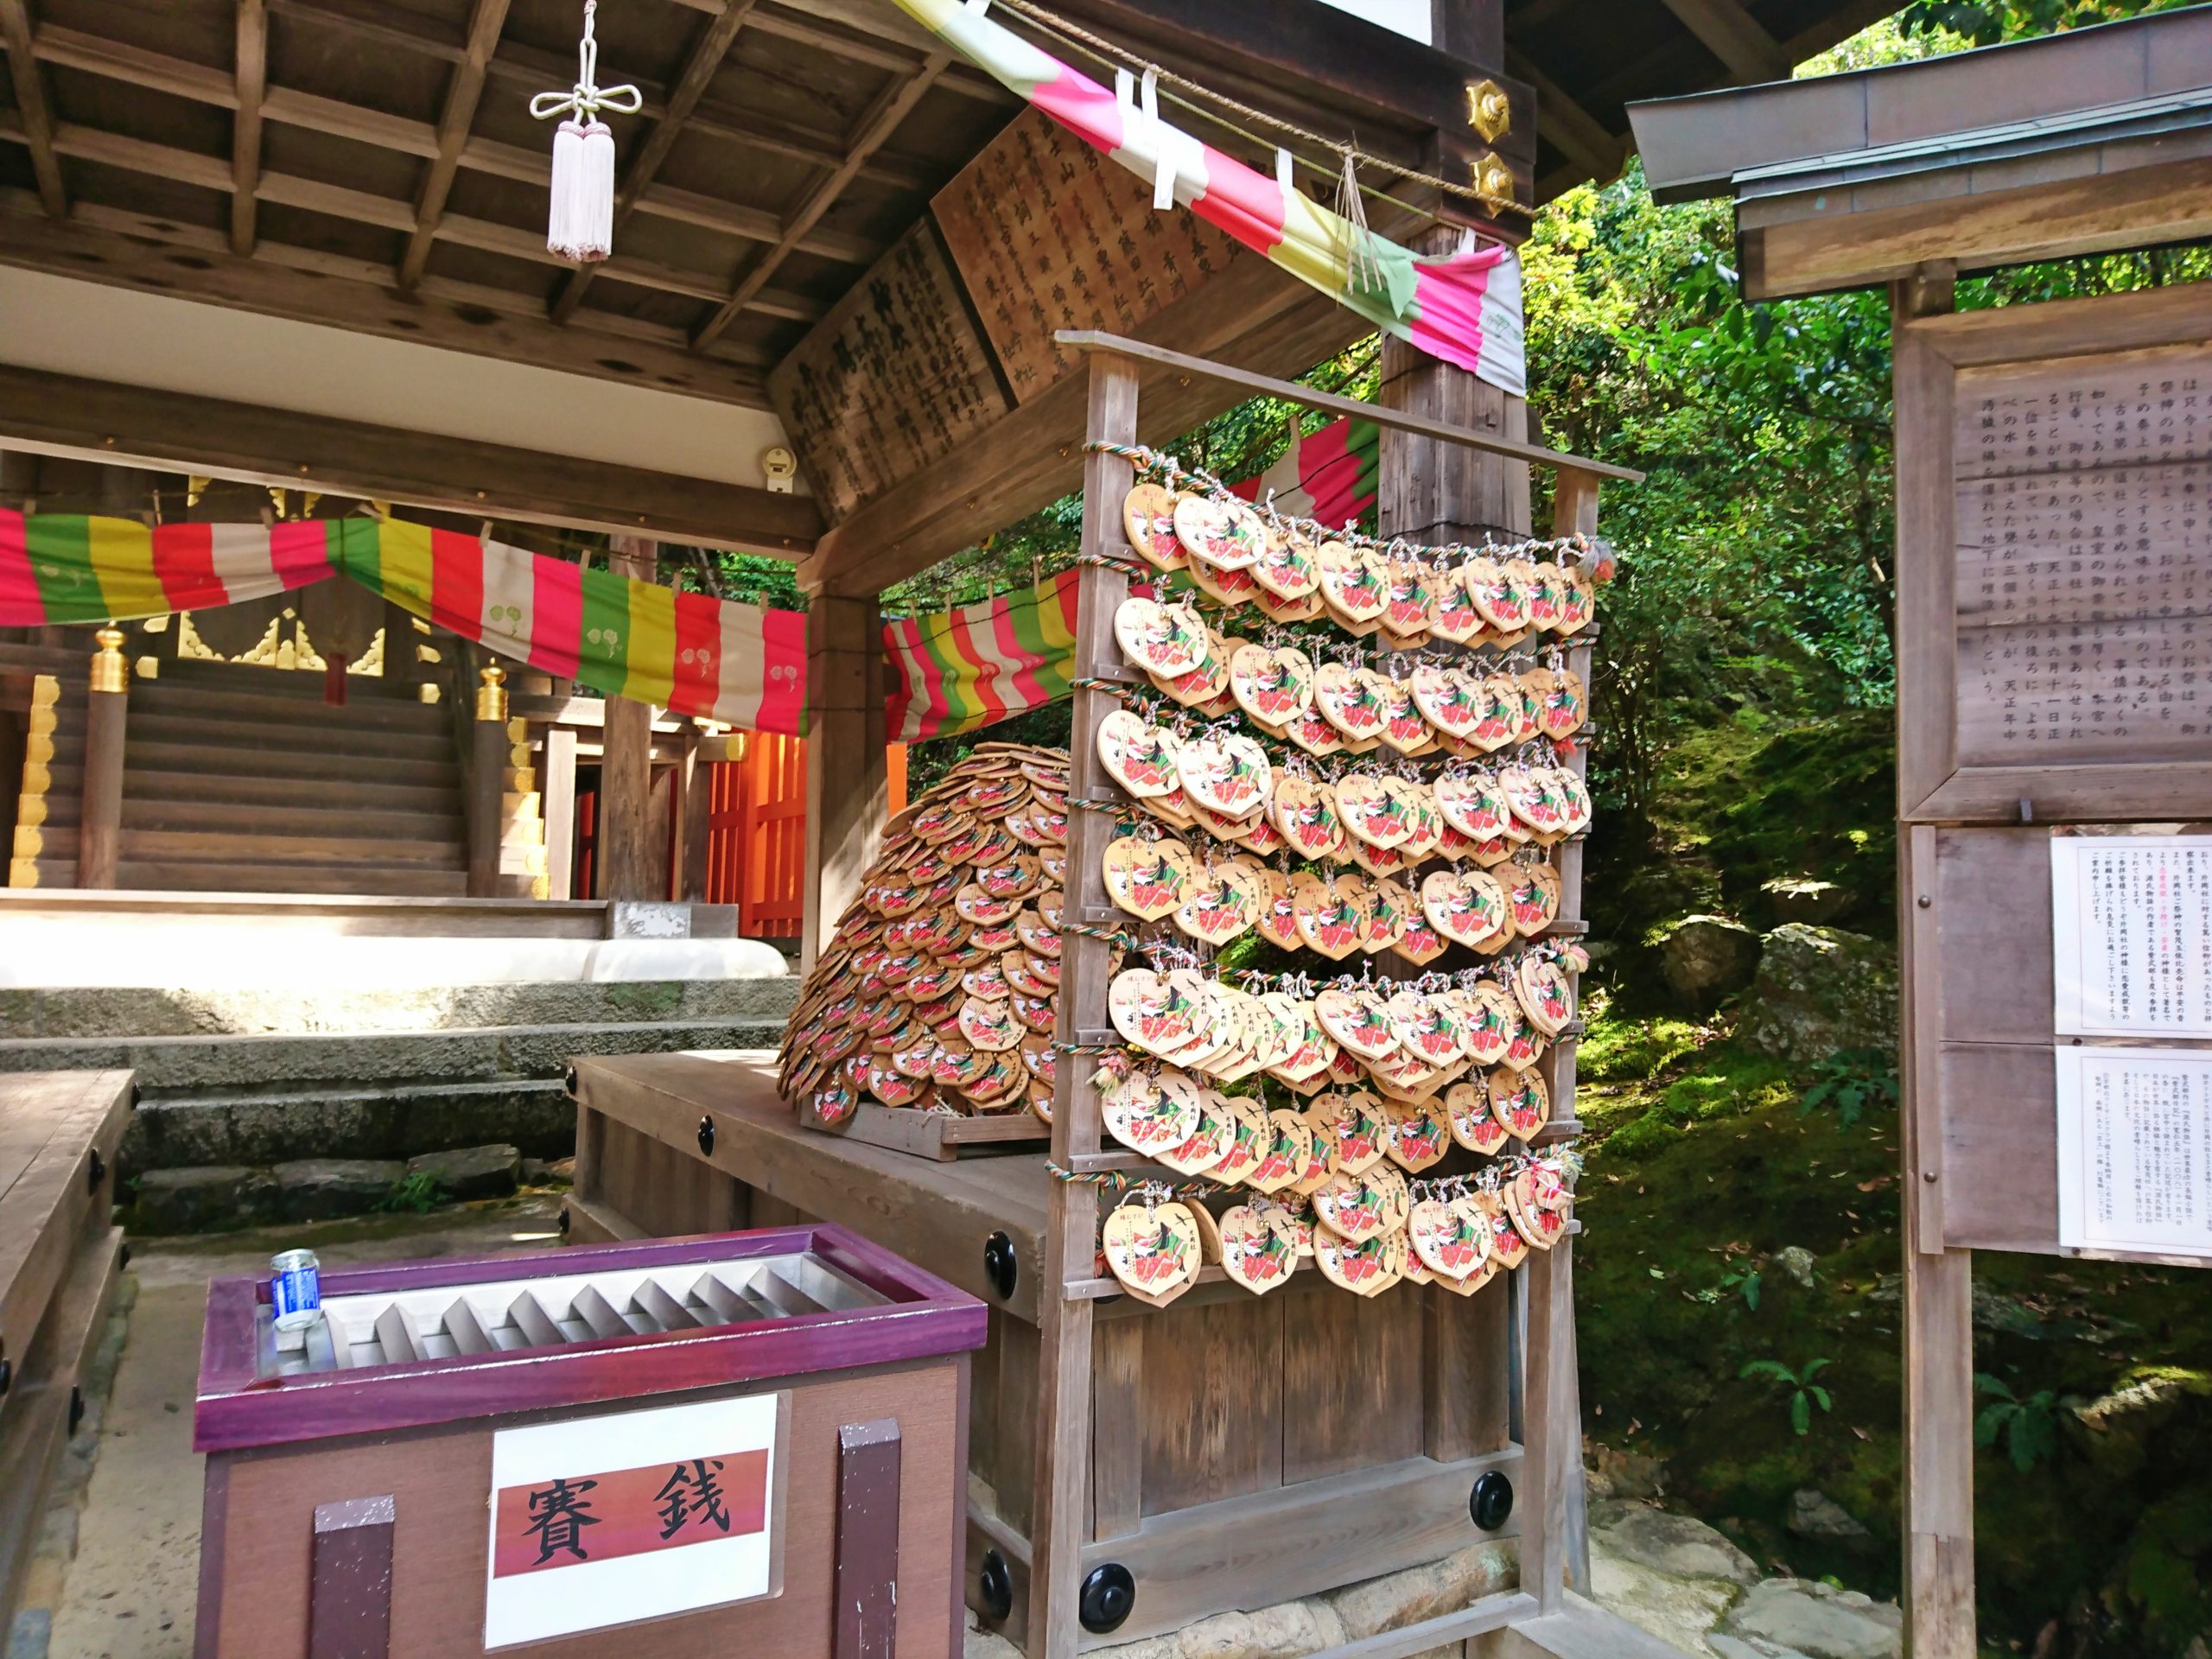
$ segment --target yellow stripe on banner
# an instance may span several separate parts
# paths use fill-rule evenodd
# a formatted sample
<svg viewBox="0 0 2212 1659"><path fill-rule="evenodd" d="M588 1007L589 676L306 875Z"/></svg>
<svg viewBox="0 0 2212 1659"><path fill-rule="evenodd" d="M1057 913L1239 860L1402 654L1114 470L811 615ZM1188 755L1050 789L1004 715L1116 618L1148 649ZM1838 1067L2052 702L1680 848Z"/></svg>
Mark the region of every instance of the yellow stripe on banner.
<svg viewBox="0 0 2212 1659"><path fill-rule="evenodd" d="M378 529L378 582L384 595L415 615L428 620L431 614L433 587L432 531L426 525L386 519Z"/></svg>
<svg viewBox="0 0 2212 1659"><path fill-rule="evenodd" d="M1344 218L1317 205L1301 193L1293 191L1284 200L1283 238L1268 251L1268 257L1306 283L1330 293L1341 293L1350 283L1350 226Z"/></svg>
<svg viewBox="0 0 2212 1659"><path fill-rule="evenodd" d="M108 614L118 619L166 613L170 608L166 593L154 570L151 530L139 521L98 516L88 518L88 554Z"/></svg>
<svg viewBox="0 0 2212 1659"><path fill-rule="evenodd" d="M672 690L676 643L674 591L656 582L630 582L628 585L629 633L624 644L626 659L622 696L665 708Z"/></svg>

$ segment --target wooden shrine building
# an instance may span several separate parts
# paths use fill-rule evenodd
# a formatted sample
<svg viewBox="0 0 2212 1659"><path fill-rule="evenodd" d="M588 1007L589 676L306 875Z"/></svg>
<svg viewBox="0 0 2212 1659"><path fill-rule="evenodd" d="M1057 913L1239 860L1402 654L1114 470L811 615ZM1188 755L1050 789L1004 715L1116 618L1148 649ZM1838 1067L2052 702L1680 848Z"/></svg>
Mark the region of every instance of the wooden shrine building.
<svg viewBox="0 0 2212 1659"><path fill-rule="evenodd" d="M883 804L874 595L1075 486L1080 457L1034 435L1069 428L1081 380L1050 330L1104 326L1267 373L1295 374L1366 330L1362 320L1185 215L1152 216L1142 181L1080 161L1082 149L886 0L610 0L598 21L605 79L638 85L641 113L612 118L621 164L613 258L572 270L544 250L548 133L525 112L529 93L570 80L578 7L565 0L0 1L0 507L144 517L178 518L253 516L261 488L288 490L292 518L365 504L521 543L563 530L639 537L626 557L645 574L691 543L795 560L814 604L817 754L810 843L835 847ZM1624 160L1626 100L1777 73L1878 16L1882 0L1432 1L1390 33L1345 0L1066 0L1064 20L1147 60L1201 66L1220 90L1411 168L1491 177L1498 201L1428 204L1511 241L1533 205ZM669 854L666 804L655 819L642 714L507 665L523 732L481 811L460 795L475 659L460 640L417 639L442 660L426 670L398 651L339 723L387 766L328 779L332 806L353 805L343 784L417 790L425 820L321 835L303 794L273 783L119 799L118 868L76 868L81 779L65 753L23 879L130 887L698 896L700 810ZM295 639L267 607L126 642L126 657L160 656L166 680L130 689L146 752L192 745L176 766L237 781L333 727L270 677L239 677L204 657L274 658ZM1 702L20 739L38 672L61 686L60 748L71 749L92 640L86 630L13 642ZM563 870L569 747L592 763L603 731L612 756L598 792L597 871ZM1469 377L1449 391L1402 353L1388 397L1520 430L1521 415ZM1396 493L1394 522L1518 523L1495 482ZM359 665L388 619L320 593L299 606L309 652L340 644ZM1105 294L1071 290L1068 238L1083 225L1126 225L1135 238ZM1178 432L1234 400L1235 387L1195 383L1147 399L1149 429ZM1378 231L1417 237L1421 191L1372 168ZM699 734L664 718L657 775L698 766ZM1015 222L1054 247L1041 270L1000 269ZM470 833L501 844L497 868L463 881ZM406 708L417 672L442 682L447 714ZM797 452L798 492L769 488L777 451ZM983 302L1012 276L1028 312ZM1427 465L1418 450L1385 461L1402 481ZM1471 99L1488 82L1499 103L1477 130ZM217 480L196 507L181 500L187 476ZM1252 143L1202 124L1205 137L1239 154Z"/></svg>
<svg viewBox="0 0 2212 1659"><path fill-rule="evenodd" d="M2212 234L2212 8L2198 7L1923 62L1638 107L1631 112L1649 179L1662 198L1732 195L1745 296L1761 299L1887 283L1891 299L1896 398L1899 892L1904 973L1906 1650L1918 1659L1975 1656L1972 1252L1990 1249L2203 1266L2212 1256L2200 1199L2188 1227L2146 1227L2133 1211L2201 1185L2201 1165L2178 1185L2135 1137L2142 1088L2205 1076L2212 1026L2138 979L2143 964L2113 949L2107 930L2125 925L2190 959L2212 946L2212 920L2181 906L2142 926L2139 907L2212 844L2189 831L2212 818L2206 710L2207 471L2212 465L2212 287L2201 281L2065 301L1955 309L1959 277L2024 263L2200 241ZM2198 1096L2177 1122L2202 1122Z"/></svg>

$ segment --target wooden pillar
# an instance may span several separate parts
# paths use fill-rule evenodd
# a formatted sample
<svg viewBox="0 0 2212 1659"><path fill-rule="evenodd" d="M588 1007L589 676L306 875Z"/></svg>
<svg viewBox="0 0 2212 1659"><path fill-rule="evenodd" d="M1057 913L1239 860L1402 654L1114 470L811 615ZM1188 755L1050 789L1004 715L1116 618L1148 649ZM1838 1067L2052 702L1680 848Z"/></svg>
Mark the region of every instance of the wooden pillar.
<svg viewBox="0 0 2212 1659"><path fill-rule="evenodd" d="M813 599L808 613L806 774L806 861L804 883L803 967L810 967L854 897L878 850L887 813L885 692L880 602L875 595L855 598L823 594Z"/></svg>
<svg viewBox="0 0 2212 1659"><path fill-rule="evenodd" d="M695 727L687 731L674 785L676 813L677 817L676 896L690 903L704 903L708 898L709 843L713 765L705 756L703 734Z"/></svg>
<svg viewBox="0 0 2212 1659"><path fill-rule="evenodd" d="M651 839L651 761L652 709L649 704L612 696L606 699L603 748L596 814L595 896L599 898L632 900L665 899L666 893L655 889ZM608 563L613 573L639 581L654 581L658 559L657 543L646 537L616 537Z"/></svg>
<svg viewBox="0 0 2212 1659"><path fill-rule="evenodd" d="M1077 1611L1084 1548L1092 1529L1090 1497L1094 1302L1066 1296L1065 1285L1093 1275L1100 1190L1090 1182L1049 1182L1046 1236L1039 1303L1039 1421L1075 1427L1036 1437L1027 1653L1031 1659L1074 1659L1082 1638ZM1084 566L1079 579L1073 676L1077 682L1128 674L1113 629L1115 613L1129 588L1124 569L1093 562ZM1107 1002L1110 947L1099 938L1071 932L1066 939L1055 1039L1059 1045L1097 1041L1096 1033L1110 1030ZM1058 1070L1051 1140L1052 1161L1071 1170L1100 1149L1100 1114L1091 1060L1070 1054ZM1127 460L1093 449L1084 460L1082 550L1089 556L1126 555L1121 510L1134 478ZM1128 447L1136 442L1139 383L1135 363L1103 351L1089 357L1087 439ZM1102 813L1071 811L1067 917L1096 925L1113 915L1102 882L1102 858L1114 821ZM1122 798L1096 753L1096 728L1120 703L1105 691L1084 687L1073 694L1070 802Z"/></svg>
<svg viewBox="0 0 2212 1659"><path fill-rule="evenodd" d="M1900 1060L1904 1245L1904 1639L1912 1659L1974 1659L1978 1653L1974 1550L1974 1353L1971 1301L1971 1251L1945 1248L1936 1020L1931 1006L1938 995L1934 829L1899 823L1901 968L1904 986ZM1908 520L1951 490L1947 450L1936 454L1904 440L1944 415L1935 383L1941 368L1911 340L1904 324L1953 309L1955 270L1944 261L1891 286L1899 546L1929 542L1930 532ZM1950 663L1916 663L1906 656L1898 664L1901 688L1916 672L1948 678Z"/></svg>
<svg viewBox="0 0 2212 1659"><path fill-rule="evenodd" d="M573 729L554 726L546 730L542 790L549 898L565 901L573 896L575 834L576 734Z"/></svg>
<svg viewBox="0 0 2212 1659"><path fill-rule="evenodd" d="M383 601L385 645L383 676L388 685L419 685L425 678L417 652L418 639L412 613L388 599Z"/></svg>
<svg viewBox="0 0 2212 1659"><path fill-rule="evenodd" d="M475 692L468 779L467 894L474 899L499 896L505 773L510 747L507 728L509 704L505 671L494 664L482 667Z"/></svg>
<svg viewBox="0 0 2212 1659"><path fill-rule="evenodd" d="M99 648L91 659L78 857L78 887L88 889L112 889L117 884L124 786L125 740L130 665L122 651L124 635L111 625L100 629L96 636Z"/></svg>

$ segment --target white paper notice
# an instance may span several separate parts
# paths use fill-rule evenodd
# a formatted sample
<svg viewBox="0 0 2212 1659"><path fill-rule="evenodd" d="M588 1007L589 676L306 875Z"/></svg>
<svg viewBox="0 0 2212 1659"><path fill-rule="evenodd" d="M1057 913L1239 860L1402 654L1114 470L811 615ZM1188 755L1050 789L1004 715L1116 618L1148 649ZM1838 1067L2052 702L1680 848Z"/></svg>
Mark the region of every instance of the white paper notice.
<svg viewBox="0 0 2212 1659"><path fill-rule="evenodd" d="M2212 836L2054 836L2051 845L2056 1031L2062 1035L2212 1037Z"/></svg>
<svg viewBox="0 0 2212 1659"><path fill-rule="evenodd" d="M2094 1046L2060 1046L2056 1050L2058 1141L2059 1241L2061 1248L2212 1258L2212 1054Z"/></svg>
<svg viewBox="0 0 2212 1659"><path fill-rule="evenodd" d="M494 1433L484 1646L489 1649L775 1594L781 1472L775 1465L785 1394L770 1394L550 1423Z"/></svg>

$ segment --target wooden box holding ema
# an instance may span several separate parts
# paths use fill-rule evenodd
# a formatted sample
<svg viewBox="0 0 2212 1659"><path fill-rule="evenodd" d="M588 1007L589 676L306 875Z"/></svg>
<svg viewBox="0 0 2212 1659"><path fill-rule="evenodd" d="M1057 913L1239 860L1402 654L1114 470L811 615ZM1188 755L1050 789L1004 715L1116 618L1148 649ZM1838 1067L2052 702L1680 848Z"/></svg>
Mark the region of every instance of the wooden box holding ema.
<svg viewBox="0 0 2212 1659"><path fill-rule="evenodd" d="M969 1353L984 1340L986 1312L974 1299L842 1230L819 1225L473 1261L411 1263L331 1274L323 1282L323 1321L298 1334L275 1331L265 1283L232 1278L212 1284L195 1421L195 1448L207 1454L196 1652L200 1659L299 1655L315 1659L632 1653L648 1627L654 1653L677 1659L743 1649L810 1659L946 1659L958 1652Z"/></svg>

